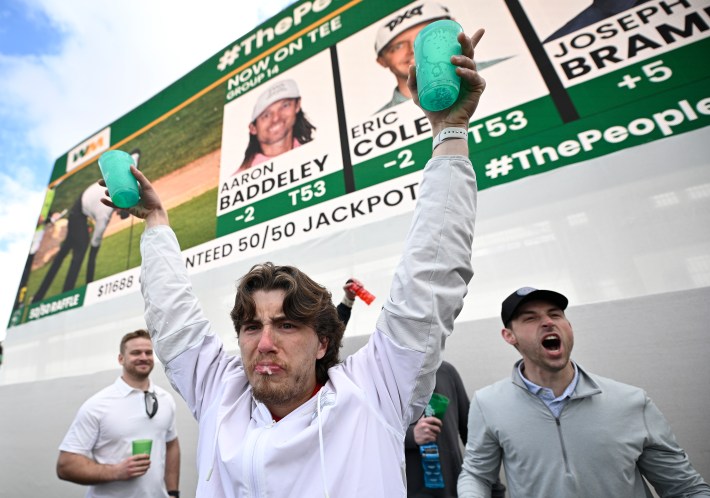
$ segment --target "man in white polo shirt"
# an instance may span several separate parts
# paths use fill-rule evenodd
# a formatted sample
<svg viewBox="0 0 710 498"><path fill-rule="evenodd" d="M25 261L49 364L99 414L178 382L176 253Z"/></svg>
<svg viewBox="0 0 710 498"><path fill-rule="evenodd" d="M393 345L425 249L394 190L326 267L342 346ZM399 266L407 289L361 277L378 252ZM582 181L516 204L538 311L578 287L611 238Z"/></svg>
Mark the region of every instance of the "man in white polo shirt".
<svg viewBox="0 0 710 498"><path fill-rule="evenodd" d="M122 338L118 360L122 367L122 374L116 381L87 400L81 407L61 445L56 474L62 479L89 486L86 498L158 498L179 497L179 480L180 452L175 423L175 403L171 395L151 382L149 377L154 365L152 342L147 331L139 330L127 334ZM132 455L132 441L137 439L152 439L151 455Z"/></svg>

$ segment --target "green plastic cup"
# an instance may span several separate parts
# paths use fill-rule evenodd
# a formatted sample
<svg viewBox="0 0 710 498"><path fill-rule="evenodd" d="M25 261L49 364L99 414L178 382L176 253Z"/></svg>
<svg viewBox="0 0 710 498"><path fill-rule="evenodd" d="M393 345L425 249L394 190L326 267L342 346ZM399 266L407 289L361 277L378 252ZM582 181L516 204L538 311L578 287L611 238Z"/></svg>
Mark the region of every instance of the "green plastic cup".
<svg viewBox="0 0 710 498"><path fill-rule="evenodd" d="M418 92L420 103L423 108L430 111L438 111L448 108L457 100L460 88L460 78L456 73L456 67L450 61L452 55L459 55L463 52L457 39L458 33L462 32L462 27L455 21L444 19L429 24L420 31L414 41L414 50Z"/></svg>
<svg viewBox="0 0 710 498"><path fill-rule="evenodd" d="M429 406L434 416L440 419L443 419L449 403L449 398L441 394L437 393L433 393L431 398L429 402Z"/></svg>
<svg viewBox="0 0 710 498"><path fill-rule="evenodd" d="M102 154L99 158L98 162L100 170L109 192L112 201L117 207L126 209L132 207L137 204L140 199L139 184L129 169L131 165L135 166L135 162L132 156L124 151L116 150L111 150Z"/></svg>
<svg viewBox="0 0 710 498"><path fill-rule="evenodd" d="M145 454L150 455L152 447L152 439L140 439L132 441L132 455Z"/></svg>

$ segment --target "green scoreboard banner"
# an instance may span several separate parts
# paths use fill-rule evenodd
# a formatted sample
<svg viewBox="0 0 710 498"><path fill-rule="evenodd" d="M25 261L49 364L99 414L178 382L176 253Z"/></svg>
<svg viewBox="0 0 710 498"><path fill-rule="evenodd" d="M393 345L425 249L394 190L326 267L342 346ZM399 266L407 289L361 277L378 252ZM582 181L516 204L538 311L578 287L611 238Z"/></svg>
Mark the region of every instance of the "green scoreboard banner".
<svg viewBox="0 0 710 498"><path fill-rule="evenodd" d="M411 41L418 30L434 19L449 17L459 22L469 34L481 26L487 31L476 52L477 65L488 85L468 132L471 156L481 190L567 166L590 167L584 161L708 126L710 115L710 0L449 0L438 2L406 2L394 0L310 0L297 2L224 49L160 93L68 151L56 161L9 325L13 326L68 310L92 305L139 290L141 220L98 206L94 185L99 176L97 159L104 150L119 149L132 153L165 202L190 272L203 271L318 237L410 212L415 204L421 172L431 153L431 131L425 117L401 88L403 74L412 62Z"/></svg>

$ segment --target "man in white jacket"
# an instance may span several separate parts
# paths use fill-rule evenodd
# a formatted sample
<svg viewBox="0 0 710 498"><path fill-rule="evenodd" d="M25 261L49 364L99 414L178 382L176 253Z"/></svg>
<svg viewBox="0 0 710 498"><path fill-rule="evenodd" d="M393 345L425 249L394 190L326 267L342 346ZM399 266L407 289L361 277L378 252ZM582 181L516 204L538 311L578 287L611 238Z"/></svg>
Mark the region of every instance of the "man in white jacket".
<svg viewBox="0 0 710 498"><path fill-rule="evenodd" d="M467 284L472 276L471 253L476 205L476 180L468 155L468 126L485 85L473 62L474 48L484 33L481 29L471 37L459 35L463 55L452 57L462 81L459 99L450 109L427 114L435 137L433 157L424 170L419 197L401 263L397 267L390 292L368 344L342 362L337 358L343 331L328 292L297 269L266 264L255 267L242 279L232 314L241 356L228 356L193 295L176 237L168 225L168 216L151 184L138 170L132 169L142 188L142 202L130 212L145 219L148 227L142 237L142 289L146 305L145 318L157 352L173 385L183 396L199 423L198 466L199 477L197 495L201 497L404 497L406 493L403 442L408 425L420 415L432 392L443 343L463 305ZM417 104L415 68L411 67L409 84Z"/></svg>

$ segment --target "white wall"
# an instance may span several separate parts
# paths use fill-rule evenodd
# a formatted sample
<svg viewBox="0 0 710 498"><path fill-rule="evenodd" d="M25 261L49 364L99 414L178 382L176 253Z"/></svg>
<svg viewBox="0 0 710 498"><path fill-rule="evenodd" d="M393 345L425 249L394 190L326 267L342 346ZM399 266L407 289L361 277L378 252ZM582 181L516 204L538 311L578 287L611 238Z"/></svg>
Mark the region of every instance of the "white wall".
<svg viewBox="0 0 710 498"><path fill-rule="evenodd" d="M589 371L645 388L669 421L681 446L686 450L694 466L706 479L710 479L710 447L707 436L710 432L710 399L706 382L710 375L710 343L707 339L710 320L710 288L701 289L570 308L568 314L575 331L574 358ZM117 369L92 374L0 387L0 425L3 443L0 453L0 498L50 496L64 498L83 496L81 486L57 480L54 469L58 452L57 448L81 403L92 394L112 382L119 373ZM500 338L500 319L490 318L458 324L443 356L460 371L470 397L479 388L510 375L517 353ZM196 485L195 457L197 425L181 399L177 399L179 436L182 450L181 489L184 496L194 496ZM349 354L364 343L365 337L361 336L346 340L344 355ZM160 366L156 366L153 376L154 381L172 392Z"/></svg>
<svg viewBox="0 0 710 498"><path fill-rule="evenodd" d="M577 333L576 359L590 371L646 388L673 425L680 442L706 479L710 473L708 367L710 310L710 169L707 158L710 128L705 128L481 192L473 260L476 272L456 332L445 355L460 369L470 391L508 375L516 354L499 339L498 314L501 300L516 288L526 285L559 290L571 299L570 317ZM54 496L77 496L73 486L56 480L53 470L57 446L82 401L115 378L117 346L123 333L143 326L141 297L138 293L11 328L5 343L5 363L0 370L0 427L4 449L0 454L0 496L39 496L51 490ZM370 332L390 281L411 215L402 216L335 234L193 276L193 283L207 314L227 344L235 347L229 314L237 278L252 264L267 259L283 264L296 264L333 291L337 302L344 279L354 274L379 298L369 307L358 303L346 336L359 343ZM179 417L184 446L184 490L189 490L194 449L194 423L185 412Z"/></svg>

